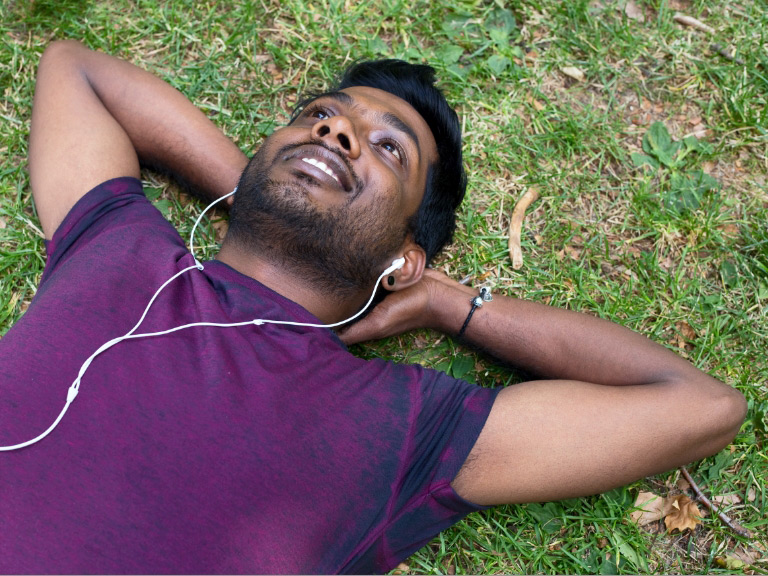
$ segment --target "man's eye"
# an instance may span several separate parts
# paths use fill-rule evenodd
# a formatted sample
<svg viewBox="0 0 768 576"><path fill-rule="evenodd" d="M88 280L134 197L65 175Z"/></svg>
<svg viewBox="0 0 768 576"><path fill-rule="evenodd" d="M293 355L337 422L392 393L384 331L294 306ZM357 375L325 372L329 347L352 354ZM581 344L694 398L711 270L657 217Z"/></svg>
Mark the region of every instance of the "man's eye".
<svg viewBox="0 0 768 576"><path fill-rule="evenodd" d="M401 150L398 145L390 141L385 141L380 144L382 148L383 148L393 155L398 161L402 163L404 156Z"/></svg>
<svg viewBox="0 0 768 576"><path fill-rule="evenodd" d="M317 119L322 120L329 118L330 114L323 108L316 106L308 108L305 114L309 117Z"/></svg>

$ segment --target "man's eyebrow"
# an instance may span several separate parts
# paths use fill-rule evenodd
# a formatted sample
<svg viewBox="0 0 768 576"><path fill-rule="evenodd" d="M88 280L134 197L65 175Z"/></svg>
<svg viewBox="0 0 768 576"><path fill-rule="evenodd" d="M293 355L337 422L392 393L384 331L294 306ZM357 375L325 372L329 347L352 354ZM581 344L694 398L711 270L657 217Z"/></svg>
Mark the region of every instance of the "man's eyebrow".
<svg viewBox="0 0 768 576"><path fill-rule="evenodd" d="M348 94L344 92L338 91L332 91L334 92L329 92L319 95L317 99L325 98L329 98L337 101L343 104L351 105L354 103L354 99Z"/></svg>
<svg viewBox="0 0 768 576"><path fill-rule="evenodd" d="M414 130L407 124L394 114L389 112L382 115L382 119L384 123L401 132L408 136L412 141L420 155L421 148L420 147L418 137Z"/></svg>
<svg viewBox="0 0 768 576"><path fill-rule="evenodd" d="M377 114L377 118L383 123L404 134L411 140L419 154L419 159L421 156L421 150L418 137L414 130L400 118L391 112ZM323 98L328 98L350 106L355 103L354 98L345 92L336 91L326 93L319 96L318 99Z"/></svg>

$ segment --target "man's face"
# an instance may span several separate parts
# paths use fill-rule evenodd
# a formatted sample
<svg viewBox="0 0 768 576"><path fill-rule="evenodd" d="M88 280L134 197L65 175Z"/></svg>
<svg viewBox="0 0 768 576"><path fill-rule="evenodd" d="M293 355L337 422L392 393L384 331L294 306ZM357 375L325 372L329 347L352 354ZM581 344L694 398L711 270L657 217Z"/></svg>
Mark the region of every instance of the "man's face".
<svg viewBox="0 0 768 576"><path fill-rule="evenodd" d="M405 101L375 88L353 87L320 98L309 104L292 124L279 130L267 139L246 170L253 184L248 187L254 191L247 210L258 212L254 222L261 247L280 248L282 260L316 268L326 278L335 277L343 285L370 283L402 247L406 239L408 219L416 213L424 193L429 165L438 159L433 135L423 118Z"/></svg>

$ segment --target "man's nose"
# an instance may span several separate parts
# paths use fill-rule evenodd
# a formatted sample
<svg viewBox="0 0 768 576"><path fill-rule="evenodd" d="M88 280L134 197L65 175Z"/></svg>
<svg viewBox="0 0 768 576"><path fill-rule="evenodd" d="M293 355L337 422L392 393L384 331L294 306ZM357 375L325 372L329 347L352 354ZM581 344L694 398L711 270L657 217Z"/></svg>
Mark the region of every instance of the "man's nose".
<svg viewBox="0 0 768 576"><path fill-rule="evenodd" d="M312 127L312 136L317 139L320 140L333 147L339 147L345 151L350 159L355 159L359 157L360 153L360 145L353 125L349 119L342 115L337 115L321 120Z"/></svg>

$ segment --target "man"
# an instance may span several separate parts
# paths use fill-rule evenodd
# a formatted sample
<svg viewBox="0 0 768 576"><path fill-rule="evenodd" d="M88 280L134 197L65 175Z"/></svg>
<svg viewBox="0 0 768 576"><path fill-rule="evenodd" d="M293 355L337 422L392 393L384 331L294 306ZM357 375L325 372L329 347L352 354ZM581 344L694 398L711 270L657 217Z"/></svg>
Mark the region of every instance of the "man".
<svg viewBox="0 0 768 576"><path fill-rule="evenodd" d="M40 63L30 138L30 173L36 208L47 239L48 261L35 301L0 344L0 446L11 447L51 430L35 444L0 453L0 569L4 572L359 572L388 570L450 524L482 506L559 499L595 493L710 455L729 444L746 413L742 396L641 335L596 318L497 295L479 305L476 291L424 266L453 229L444 207L454 210L463 193L460 149L450 135L456 116L429 112L442 109L423 70L392 63L365 65L348 74L343 86L308 103L289 125L268 138L251 162L184 98L158 79L126 63L68 41L51 44ZM489 391L419 367L353 358L330 329L306 326L341 322L362 308L376 284L390 293L366 318L340 332L347 344L426 326L463 339L543 379ZM170 172L213 199L225 195L238 183L228 236L216 260L198 266L174 230L144 198L138 181L140 161ZM196 322L245 325L237 327L197 326L158 336L126 339L93 356L104 344L127 334L153 334ZM83 385L63 418L57 420L72 382ZM679 414L683 401L698 419ZM253 323L263 319L300 325Z"/></svg>

